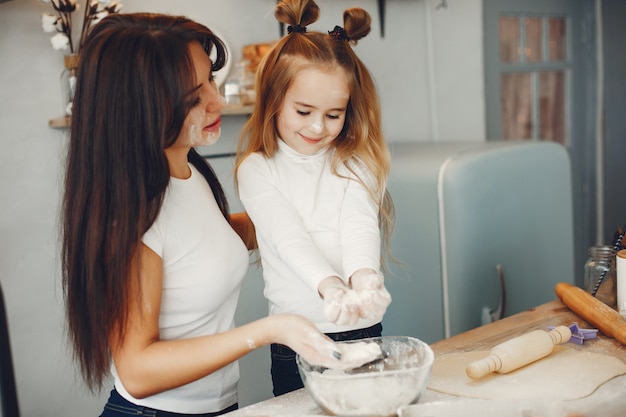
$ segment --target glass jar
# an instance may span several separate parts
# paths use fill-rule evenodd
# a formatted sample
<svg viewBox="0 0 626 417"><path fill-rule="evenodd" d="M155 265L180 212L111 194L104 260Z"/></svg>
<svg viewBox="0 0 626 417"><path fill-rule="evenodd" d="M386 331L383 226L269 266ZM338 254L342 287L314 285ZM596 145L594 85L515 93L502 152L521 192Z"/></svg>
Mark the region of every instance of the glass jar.
<svg viewBox="0 0 626 417"><path fill-rule="evenodd" d="M239 79L236 75L232 75L227 78L224 85L224 95L226 102L227 106L237 106L241 105L241 99Z"/></svg>
<svg viewBox="0 0 626 417"><path fill-rule="evenodd" d="M76 70L78 65L79 57L77 54L64 55L64 69L61 75L61 89L63 114L67 117L72 115L72 108L76 85Z"/></svg>
<svg viewBox="0 0 626 417"><path fill-rule="evenodd" d="M585 264L584 287L586 291L593 294L594 290L596 291L596 298L615 309L616 303L616 280L615 253L613 247L606 245L593 246L588 249L588 258ZM604 275L604 277L599 287L596 289L598 279Z"/></svg>
<svg viewBox="0 0 626 417"><path fill-rule="evenodd" d="M242 106L254 104L255 100L254 79L254 74L249 69L249 60L243 60L238 62L234 71L227 79L224 85L224 96L228 106Z"/></svg>

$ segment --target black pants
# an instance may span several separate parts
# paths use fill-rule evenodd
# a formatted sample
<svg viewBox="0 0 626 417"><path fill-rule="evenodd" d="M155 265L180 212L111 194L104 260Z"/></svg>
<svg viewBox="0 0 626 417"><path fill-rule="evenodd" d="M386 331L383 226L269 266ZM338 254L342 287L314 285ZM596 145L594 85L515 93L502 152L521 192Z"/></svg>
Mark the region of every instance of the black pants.
<svg viewBox="0 0 626 417"><path fill-rule="evenodd" d="M203 417L212 417L221 415L238 409L238 404L235 404L221 411L213 413L195 414L182 414L162 411L143 406L139 406L128 401L124 398L114 389L113 389L100 417L122 417L133 416L156 417L182 417L186 416Z"/></svg>
<svg viewBox="0 0 626 417"><path fill-rule="evenodd" d="M277 396L299 389L303 387L303 383L299 374L296 362L296 354L293 350L286 346L278 344L272 344L270 348L271 354L271 373L273 384L273 395ZM327 333L328 336L335 341L344 341L355 340L373 337L380 337L382 334L382 325L379 323L368 328L336 333Z"/></svg>

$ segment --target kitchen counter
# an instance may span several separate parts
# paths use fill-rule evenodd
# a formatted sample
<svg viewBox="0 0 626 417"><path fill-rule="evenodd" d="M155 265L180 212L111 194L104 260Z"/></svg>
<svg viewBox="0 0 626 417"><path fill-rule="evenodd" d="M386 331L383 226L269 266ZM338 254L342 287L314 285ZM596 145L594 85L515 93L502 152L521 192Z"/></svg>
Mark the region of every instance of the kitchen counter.
<svg viewBox="0 0 626 417"><path fill-rule="evenodd" d="M457 351L486 350L504 341L536 329L545 330L548 326L569 325L576 321L582 328L593 328L571 311L557 299L537 307L497 321L442 340L431 345L436 356ZM578 400L568 401L568 409L575 410L583 416L621 417L626 409L626 374L609 381L601 386L591 396ZM291 393L242 408L226 415L230 417L279 416L285 415L296 416L326 415L315 403L304 388ZM569 342L569 347L615 356L626 363L626 347L615 340L598 333L598 338L586 340L582 346ZM427 389L419 400L419 404L436 401L459 401L461 398L443 394Z"/></svg>

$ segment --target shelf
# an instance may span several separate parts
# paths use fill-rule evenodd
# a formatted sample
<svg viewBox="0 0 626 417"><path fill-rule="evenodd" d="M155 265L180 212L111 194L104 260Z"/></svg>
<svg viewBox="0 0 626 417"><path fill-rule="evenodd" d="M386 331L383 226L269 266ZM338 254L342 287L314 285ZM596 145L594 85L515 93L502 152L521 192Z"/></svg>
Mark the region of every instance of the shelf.
<svg viewBox="0 0 626 417"><path fill-rule="evenodd" d="M71 118L68 116L63 116L65 117L61 117L49 120L48 124L50 128L60 129L69 128L71 123Z"/></svg>
<svg viewBox="0 0 626 417"><path fill-rule="evenodd" d="M254 105L248 105L246 106L231 106L227 107L222 110L222 116L236 116L240 115L247 116L252 112ZM49 120L48 124L50 128L59 129L65 129L70 127L71 121L71 117L67 116L63 117L60 117Z"/></svg>
<svg viewBox="0 0 626 417"><path fill-rule="evenodd" d="M229 106L222 109L222 115L226 116L233 115L249 115L252 111L254 107L254 105L247 105L243 106Z"/></svg>

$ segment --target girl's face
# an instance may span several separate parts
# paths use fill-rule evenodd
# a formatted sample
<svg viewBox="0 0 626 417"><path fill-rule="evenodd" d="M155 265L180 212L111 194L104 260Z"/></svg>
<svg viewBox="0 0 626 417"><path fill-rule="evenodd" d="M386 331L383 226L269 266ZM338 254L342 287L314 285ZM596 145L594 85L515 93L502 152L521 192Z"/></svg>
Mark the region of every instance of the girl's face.
<svg viewBox="0 0 626 417"><path fill-rule="evenodd" d="M301 71L295 78L291 86L287 91L283 102L277 116L277 128L280 138L290 147L301 154L310 155L318 152L327 146L340 134L344 125L347 106L350 98L348 76L342 68L334 68L330 71L310 68Z"/></svg>
<svg viewBox="0 0 626 417"><path fill-rule="evenodd" d="M211 145L217 141L221 132L221 111L225 105L225 100L220 94L211 70L211 61L199 42L193 41L189 46L196 73L196 85L195 89L196 99L196 103L187 116L180 134L177 140L176 144L181 146L192 147Z"/></svg>

